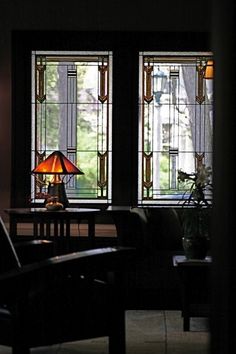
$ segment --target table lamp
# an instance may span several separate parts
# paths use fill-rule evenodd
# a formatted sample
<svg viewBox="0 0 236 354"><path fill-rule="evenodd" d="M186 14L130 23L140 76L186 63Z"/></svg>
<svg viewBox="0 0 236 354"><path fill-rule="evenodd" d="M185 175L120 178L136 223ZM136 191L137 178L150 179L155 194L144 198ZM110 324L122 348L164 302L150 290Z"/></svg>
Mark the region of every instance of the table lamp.
<svg viewBox="0 0 236 354"><path fill-rule="evenodd" d="M49 183L48 188L48 193L51 197L56 198L58 202L62 204L64 208L68 207L69 203L66 193L65 188L65 184L61 178L61 175L83 175L84 173L77 167L60 151L54 151L44 160L37 166L32 170L32 174L49 174L53 175L52 179Z"/></svg>

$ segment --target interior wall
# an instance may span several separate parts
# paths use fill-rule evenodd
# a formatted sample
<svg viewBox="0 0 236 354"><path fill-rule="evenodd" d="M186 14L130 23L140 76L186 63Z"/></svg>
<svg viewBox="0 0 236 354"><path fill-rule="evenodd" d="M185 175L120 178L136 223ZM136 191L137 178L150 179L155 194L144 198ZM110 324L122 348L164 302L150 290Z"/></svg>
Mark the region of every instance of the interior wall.
<svg viewBox="0 0 236 354"><path fill-rule="evenodd" d="M4 209L10 207L11 165L11 50L11 30L74 30L83 31L87 30L100 31L127 31L163 31L210 32L210 13L208 4L210 0L204 1L204 11L200 11L198 7L188 0L172 1L166 1L150 0L147 2L136 0L134 8L133 3L124 0L116 1L103 0L102 2L95 0L67 0L66 2L61 0L52 0L39 3L31 0L0 0L0 7L0 126L0 164L1 168L0 185L0 215L4 216ZM21 175L14 178L23 178Z"/></svg>
<svg viewBox="0 0 236 354"><path fill-rule="evenodd" d="M235 278L236 266L235 258L236 240L235 205L234 181L235 177L236 144L235 133L236 129L235 110L236 85L235 87L236 73L235 61L236 59L236 3L231 0L227 0L220 2L213 10L213 24L214 32L213 45L215 66L214 81L214 93L215 109L214 118L215 122L214 145L214 204L213 208L212 249L213 262L212 273L212 316L211 335L212 341L211 350L211 354L216 354L220 353L229 354L236 352L235 320L236 312L236 282Z"/></svg>

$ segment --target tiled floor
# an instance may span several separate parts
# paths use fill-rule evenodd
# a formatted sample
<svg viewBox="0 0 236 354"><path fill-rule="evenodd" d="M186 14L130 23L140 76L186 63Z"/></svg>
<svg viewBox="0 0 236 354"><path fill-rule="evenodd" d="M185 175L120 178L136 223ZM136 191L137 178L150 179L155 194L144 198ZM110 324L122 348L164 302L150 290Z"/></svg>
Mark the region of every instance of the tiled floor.
<svg viewBox="0 0 236 354"><path fill-rule="evenodd" d="M182 320L180 311L127 311L126 319L127 347L127 354L208 354L210 336L206 319L199 318L191 319L191 330L188 332L183 332L182 327ZM32 349L31 354L108 354L107 338L96 339L70 343L49 347ZM11 352L9 348L0 346L0 354L10 354Z"/></svg>

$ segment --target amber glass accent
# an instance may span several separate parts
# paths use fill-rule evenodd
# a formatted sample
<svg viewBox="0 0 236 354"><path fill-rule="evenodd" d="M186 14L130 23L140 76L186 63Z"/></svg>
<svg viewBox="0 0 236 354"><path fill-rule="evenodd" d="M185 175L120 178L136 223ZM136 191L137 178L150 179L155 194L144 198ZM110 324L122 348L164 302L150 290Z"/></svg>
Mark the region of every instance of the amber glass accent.
<svg viewBox="0 0 236 354"><path fill-rule="evenodd" d="M44 102L46 98L46 94L44 92L45 73L46 69L46 65L43 65L43 59L44 58L40 57L40 64L36 65L37 83L37 89L36 98L38 102L42 103Z"/></svg>
<svg viewBox="0 0 236 354"><path fill-rule="evenodd" d="M103 198L104 190L107 186L106 170L106 166L107 152L103 153L98 152L99 164L100 168L99 169L99 175L98 186L100 187L101 191L101 198Z"/></svg>
<svg viewBox="0 0 236 354"><path fill-rule="evenodd" d="M205 155L204 153L195 153L196 162L197 168L200 168L203 164L203 162Z"/></svg>
<svg viewBox="0 0 236 354"><path fill-rule="evenodd" d="M147 193L147 196L143 198L146 199L151 199L150 192L150 190L153 185L153 183L151 179L151 160L153 156L153 155L151 152L149 155L145 153L143 153L143 154L145 161L146 168L144 172L143 170L143 185L146 189Z"/></svg>
<svg viewBox="0 0 236 354"><path fill-rule="evenodd" d="M108 71L108 66L102 63L102 65L98 67L98 68L100 75L100 94L98 96L99 101L102 103L103 103L107 100L108 96L106 93L106 86Z"/></svg>
<svg viewBox="0 0 236 354"><path fill-rule="evenodd" d="M213 60L208 60L206 65L205 70L204 78L207 79L213 79L214 75L214 73Z"/></svg>
<svg viewBox="0 0 236 354"><path fill-rule="evenodd" d="M55 151L51 154L35 168L32 172L32 173L43 174L80 174L80 175L84 174L81 170L72 163L63 153L59 151Z"/></svg>
<svg viewBox="0 0 236 354"><path fill-rule="evenodd" d="M145 87L144 100L145 101L148 103L149 103L153 100L152 89L152 76L153 66L150 66L148 62L148 65L143 67L143 72L145 84L144 87Z"/></svg>
<svg viewBox="0 0 236 354"><path fill-rule="evenodd" d="M36 176L36 184L40 190L40 194L42 191L42 189L46 184L45 176L42 174L40 174ZM41 163L43 160L44 162L45 156L45 152L42 153L36 152L36 157L37 165Z"/></svg>
<svg viewBox="0 0 236 354"><path fill-rule="evenodd" d="M201 104L205 101L205 97L203 93L203 80L205 72L205 66L201 64L197 66L198 80L198 95L196 97L196 101L200 104Z"/></svg>

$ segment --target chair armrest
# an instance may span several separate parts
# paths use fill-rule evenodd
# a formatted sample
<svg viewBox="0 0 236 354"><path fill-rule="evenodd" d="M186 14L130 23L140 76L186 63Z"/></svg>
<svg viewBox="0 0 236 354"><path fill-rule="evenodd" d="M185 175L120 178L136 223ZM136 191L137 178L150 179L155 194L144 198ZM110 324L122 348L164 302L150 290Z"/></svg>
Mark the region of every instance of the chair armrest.
<svg viewBox="0 0 236 354"><path fill-rule="evenodd" d="M54 279L58 278L62 279L68 276L75 276L78 280L81 275L88 275L90 278L102 272L122 272L133 257L135 252L135 248L117 247L107 247L79 252L53 257L43 261L30 264L23 266L20 268L0 275L0 281L1 291L0 298L8 300L8 296L14 298L19 295L20 292L26 293L30 290L31 284L43 283L48 284Z"/></svg>
<svg viewBox="0 0 236 354"><path fill-rule="evenodd" d="M14 246L21 263L23 265L40 261L48 258L53 256L54 254L54 245L53 241L40 239L41 240L35 240L19 241L14 243Z"/></svg>

